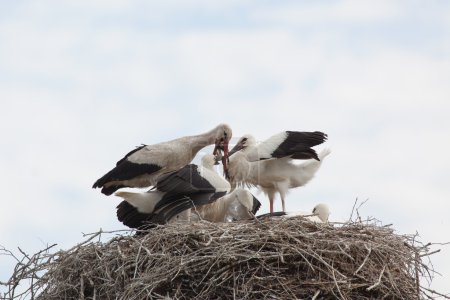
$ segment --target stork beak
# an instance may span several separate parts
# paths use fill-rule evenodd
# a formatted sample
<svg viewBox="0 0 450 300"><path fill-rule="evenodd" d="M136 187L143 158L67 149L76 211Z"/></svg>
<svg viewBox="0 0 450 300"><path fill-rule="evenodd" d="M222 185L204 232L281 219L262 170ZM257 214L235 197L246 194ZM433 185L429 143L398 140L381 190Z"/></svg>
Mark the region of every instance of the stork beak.
<svg viewBox="0 0 450 300"><path fill-rule="evenodd" d="M218 149L219 151L220 149L220 145L216 140L215 146L213 151L213 155L216 156L217 156Z"/></svg>
<svg viewBox="0 0 450 300"><path fill-rule="evenodd" d="M228 151L228 141L224 141L223 144L223 150L224 154L222 158L222 161L224 173L228 173L229 154Z"/></svg>
<svg viewBox="0 0 450 300"><path fill-rule="evenodd" d="M242 143L239 143L237 144L230 150L229 155L230 156L244 148Z"/></svg>

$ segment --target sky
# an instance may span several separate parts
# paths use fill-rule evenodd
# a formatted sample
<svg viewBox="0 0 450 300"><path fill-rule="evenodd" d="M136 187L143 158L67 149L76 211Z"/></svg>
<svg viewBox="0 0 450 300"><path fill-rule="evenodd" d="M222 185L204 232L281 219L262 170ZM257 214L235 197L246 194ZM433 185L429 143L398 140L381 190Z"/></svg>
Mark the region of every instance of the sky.
<svg viewBox="0 0 450 300"><path fill-rule="evenodd" d="M140 143L150 144L204 132L223 122L232 126L234 138L250 132L260 141L284 130L311 131L320 130L330 135L326 144L332 151L311 183L290 192L286 200L287 211L309 210L321 201L331 206L331 221L347 221L355 200L367 201L359 211L363 217L374 217L386 224L392 224L398 234L419 234L422 242L449 243L450 179L450 3L446 1L355 0L325 1L121 1L117 0L67 1L19 1L0 1L0 126L1 130L0 171L0 245L17 252L17 246L30 254L54 243L66 250L81 240L84 233L125 228L116 220L115 208L121 199L106 196L91 188L93 182L112 168L117 160ZM437 245L443 251L432 256L433 267L443 275L434 277L431 288L449 294L450 246ZM0 281L8 280L14 265L10 258L0 255ZM268 200L259 193L263 213L268 211ZM282 209L279 199L274 208Z"/></svg>

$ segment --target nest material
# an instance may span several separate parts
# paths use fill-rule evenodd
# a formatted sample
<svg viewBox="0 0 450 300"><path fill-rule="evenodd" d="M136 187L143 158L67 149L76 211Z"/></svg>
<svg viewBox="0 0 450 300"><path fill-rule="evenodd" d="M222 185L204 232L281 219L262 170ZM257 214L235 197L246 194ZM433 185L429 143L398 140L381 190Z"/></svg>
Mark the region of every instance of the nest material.
<svg viewBox="0 0 450 300"><path fill-rule="evenodd" d="M423 257L431 254L427 245L419 245L414 236L395 234L389 226L377 226L374 222L354 222L347 224L318 224L310 222L301 217L289 219L252 220L248 222L215 224L206 222L160 226L149 231L147 235L128 235L115 237L107 242L93 241L100 233L93 235L86 241L69 250L51 254L43 252L30 258L27 264L19 263L9 283L9 296L20 297L12 294L20 280L34 278L25 294L37 299L249 299L414 299L431 298L434 292L420 286L420 280L430 276L430 269L422 261ZM42 277L37 276L43 271L47 271Z"/></svg>

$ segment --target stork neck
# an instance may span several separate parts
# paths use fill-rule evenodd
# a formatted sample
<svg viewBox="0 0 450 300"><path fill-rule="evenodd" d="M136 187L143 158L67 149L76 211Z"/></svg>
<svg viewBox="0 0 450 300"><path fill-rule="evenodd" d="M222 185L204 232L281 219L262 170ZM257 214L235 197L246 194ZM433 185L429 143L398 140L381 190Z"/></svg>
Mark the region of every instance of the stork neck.
<svg viewBox="0 0 450 300"><path fill-rule="evenodd" d="M189 139L191 140L193 149L194 151L198 151L203 148L207 146L211 145L215 143L215 130L212 130L205 133L193 136L190 136Z"/></svg>

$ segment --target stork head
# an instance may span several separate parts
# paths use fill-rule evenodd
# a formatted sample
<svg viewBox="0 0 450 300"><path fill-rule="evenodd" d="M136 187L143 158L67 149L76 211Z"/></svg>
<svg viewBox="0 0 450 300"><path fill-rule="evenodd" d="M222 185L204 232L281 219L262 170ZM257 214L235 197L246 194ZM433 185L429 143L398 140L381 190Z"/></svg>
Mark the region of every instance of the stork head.
<svg viewBox="0 0 450 300"><path fill-rule="evenodd" d="M217 164L215 156L211 154L207 154L203 156L201 160L201 165L205 168L213 170L214 169L214 165Z"/></svg>
<svg viewBox="0 0 450 300"><path fill-rule="evenodd" d="M222 158L222 162L224 170L224 172L227 170L228 166L228 145L230 140L232 136L232 131L230 127L226 124L220 124L214 129L215 135L215 145L213 153L213 155L217 155L220 150L221 150L225 153L224 154Z"/></svg>
<svg viewBox="0 0 450 300"><path fill-rule="evenodd" d="M329 207L325 204L321 203L317 205L316 205L313 210L312 213L318 216L320 220L324 222L324 223L328 222L328 220L330 213Z"/></svg>
<svg viewBox="0 0 450 300"><path fill-rule="evenodd" d="M229 154L230 156L236 152L242 150L244 151L249 147L256 145L256 141L254 137L250 134L245 134L240 138L234 147L230 150Z"/></svg>

